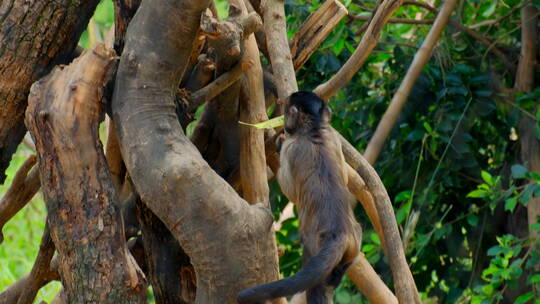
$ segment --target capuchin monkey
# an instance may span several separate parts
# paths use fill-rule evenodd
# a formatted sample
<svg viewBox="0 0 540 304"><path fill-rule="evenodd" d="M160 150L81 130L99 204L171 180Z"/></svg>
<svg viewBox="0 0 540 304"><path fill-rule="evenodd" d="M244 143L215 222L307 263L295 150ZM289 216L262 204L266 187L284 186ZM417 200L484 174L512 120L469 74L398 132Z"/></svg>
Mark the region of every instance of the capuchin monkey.
<svg viewBox="0 0 540 304"><path fill-rule="evenodd" d="M338 136L329 124L331 112L322 99L312 92L301 91L292 94L285 102L285 135L281 138L280 159L281 166L277 175L280 187L289 200L296 203L300 222L300 230L304 251L303 256L304 266L298 273L291 277L243 290L238 295L237 299L239 304L262 304L269 300L306 291L307 304L325 304L332 303L333 290L338 286L345 272L358 255L361 238L361 229L354 216L351 206L352 194L348 191L346 166Z"/></svg>

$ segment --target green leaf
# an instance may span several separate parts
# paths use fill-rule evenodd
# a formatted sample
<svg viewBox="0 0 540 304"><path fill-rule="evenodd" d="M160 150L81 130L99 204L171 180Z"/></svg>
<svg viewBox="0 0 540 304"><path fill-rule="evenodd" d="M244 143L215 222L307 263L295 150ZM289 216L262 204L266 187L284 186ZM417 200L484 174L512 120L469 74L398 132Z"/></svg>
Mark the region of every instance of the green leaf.
<svg viewBox="0 0 540 304"><path fill-rule="evenodd" d="M428 124L430 123L424 122L423 125L425 129L426 129L428 133L431 133L433 130L431 126Z"/></svg>
<svg viewBox="0 0 540 304"><path fill-rule="evenodd" d="M395 203L407 200L411 197L412 191L410 190L406 190L406 191L399 192L394 201L397 202Z"/></svg>
<svg viewBox="0 0 540 304"><path fill-rule="evenodd" d="M528 174L528 169L523 166L520 164L516 164L511 167L512 177L517 179L526 178L527 172Z"/></svg>
<svg viewBox="0 0 540 304"><path fill-rule="evenodd" d="M484 17L488 17L492 15L495 11L497 6L497 1L491 1L491 3L489 7L483 12L482 11L482 16Z"/></svg>
<svg viewBox="0 0 540 304"><path fill-rule="evenodd" d="M488 192L484 190L478 189L476 190L474 190L468 193L466 197L475 198L482 198L487 197Z"/></svg>
<svg viewBox="0 0 540 304"><path fill-rule="evenodd" d="M517 204L517 199L515 197L511 197L511 198L506 199L505 204L505 208L504 206L505 211L508 211L513 212Z"/></svg>
<svg viewBox="0 0 540 304"><path fill-rule="evenodd" d="M528 292L526 293L521 295L517 298L516 299L514 303L518 304L525 303L532 299L533 299L534 296L533 292Z"/></svg>
<svg viewBox="0 0 540 304"><path fill-rule="evenodd" d="M284 124L284 116L282 115L272 119L262 122L255 124L247 123L240 121L239 122L240 124L249 126L254 127L258 129L271 129L283 126Z"/></svg>
<svg viewBox="0 0 540 304"><path fill-rule="evenodd" d="M488 249L487 254L489 256L496 256L503 252L505 250L501 247L499 246L495 246Z"/></svg>
<svg viewBox="0 0 540 304"><path fill-rule="evenodd" d="M492 186L494 185L494 181L492 176L491 174L487 172L482 170L481 172L481 176L484 181L489 185Z"/></svg>
<svg viewBox="0 0 540 304"><path fill-rule="evenodd" d="M332 49L334 53L336 56L340 55L345 45L345 40L343 39L339 39L332 45Z"/></svg>
<svg viewBox="0 0 540 304"><path fill-rule="evenodd" d="M467 216L467 222L472 226L477 226L478 224L478 220L479 222L478 216L477 216L474 214L469 214L471 215Z"/></svg>
<svg viewBox="0 0 540 304"><path fill-rule="evenodd" d="M538 223L536 223L532 225L530 225L530 229L539 231L540 233L540 222Z"/></svg>
<svg viewBox="0 0 540 304"><path fill-rule="evenodd" d="M532 275L529 279L529 281L531 284L540 283L540 274L536 274Z"/></svg>

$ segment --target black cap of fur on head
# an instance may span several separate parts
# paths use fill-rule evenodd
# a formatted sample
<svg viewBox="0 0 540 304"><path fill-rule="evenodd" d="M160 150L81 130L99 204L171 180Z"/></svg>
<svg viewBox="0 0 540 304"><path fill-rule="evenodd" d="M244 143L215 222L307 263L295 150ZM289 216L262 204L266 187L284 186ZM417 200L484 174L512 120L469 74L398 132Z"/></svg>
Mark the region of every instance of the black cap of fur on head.
<svg viewBox="0 0 540 304"><path fill-rule="evenodd" d="M318 130L330 121L331 113L330 109L326 105L324 101L317 95L310 91L299 91L290 95L286 103L285 112L285 129L287 133L291 134L299 132L303 134L307 132L317 131Z"/></svg>
<svg viewBox="0 0 540 304"><path fill-rule="evenodd" d="M325 103L319 96L314 93L310 91L299 91L290 95L290 105L295 105L300 111L310 115L314 117L320 117L325 107Z"/></svg>

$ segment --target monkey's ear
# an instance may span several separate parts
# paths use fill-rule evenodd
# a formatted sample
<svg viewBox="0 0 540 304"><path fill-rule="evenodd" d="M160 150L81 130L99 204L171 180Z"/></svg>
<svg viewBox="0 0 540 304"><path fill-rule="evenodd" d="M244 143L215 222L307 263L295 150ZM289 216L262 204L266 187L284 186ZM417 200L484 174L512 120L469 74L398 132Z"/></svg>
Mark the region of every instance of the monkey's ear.
<svg viewBox="0 0 540 304"><path fill-rule="evenodd" d="M325 104L322 109L322 117L325 121L329 122L331 119L332 114L332 110L327 106Z"/></svg>
<svg viewBox="0 0 540 304"><path fill-rule="evenodd" d="M296 114L298 112L298 108L297 107L293 105L294 106L291 106L289 110L290 112L290 114Z"/></svg>

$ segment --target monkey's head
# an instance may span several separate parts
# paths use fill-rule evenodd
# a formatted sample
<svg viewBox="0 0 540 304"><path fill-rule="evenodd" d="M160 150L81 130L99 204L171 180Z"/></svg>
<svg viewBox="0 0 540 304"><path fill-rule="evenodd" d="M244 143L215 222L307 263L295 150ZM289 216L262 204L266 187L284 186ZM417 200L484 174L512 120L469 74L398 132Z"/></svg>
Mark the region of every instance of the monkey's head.
<svg viewBox="0 0 540 304"><path fill-rule="evenodd" d="M324 125L329 123L331 116L331 110L326 105L322 99L314 93L310 91L299 91L290 95L285 102L285 130L288 134L292 134L300 132L307 132L313 130L317 130Z"/></svg>

